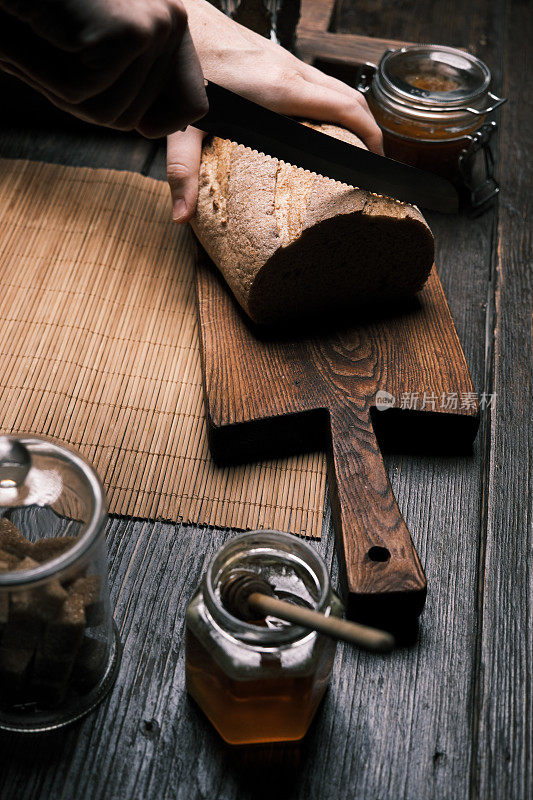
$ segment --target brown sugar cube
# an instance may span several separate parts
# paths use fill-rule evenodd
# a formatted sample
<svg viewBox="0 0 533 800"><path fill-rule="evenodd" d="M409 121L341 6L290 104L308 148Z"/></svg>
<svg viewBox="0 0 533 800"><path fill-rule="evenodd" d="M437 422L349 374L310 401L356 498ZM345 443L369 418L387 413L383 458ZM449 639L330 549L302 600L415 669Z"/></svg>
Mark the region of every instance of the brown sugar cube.
<svg viewBox="0 0 533 800"><path fill-rule="evenodd" d="M104 672L106 664L108 652L107 645L104 641L98 640L91 637L85 636L80 647L74 666L71 679L74 686L81 692L86 692L93 688L100 680Z"/></svg>
<svg viewBox="0 0 533 800"><path fill-rule="evenodd" d="M32 681L29 685L26 691L30 699L38 704L40 708L55 708L63 704L69 686L68 682L42 681Z"/></svg>
<svg viewBox="0 0 533 800"><path fill-rule="evenodd" d="M68 657L75 655L81 643L86 623L83 596L69 591L60 613L54 620L50 621L46 627L42 644L43 655L57 658Z"/></svg>
<svg viewBox="0 0 533 800"><path fill-rule="evenodd" d="M0 591L0 636L3 629L3 626L7 623L9 615L9 594L5 591Z"/></svg>
<svg viewBox="0 0 533 800"><path fill-rule="evenodd" d="M36 652L32 670L32 681L40 682L65 683L70 676L75 660L75 656L71 655L61 658L56 658L50 655L46 655L40 646Z"/></svg>
<svg viewBox="0 0 533 800"><path fill-rule="evenodd" d="M2 647L8 647L20 648L34 651L38 644L42 636L44 629L44 622L37 616L30 612L22 611L18 608L13 609L12 600L13 595L10 595L10 599L7 622L4 627L0 643Z"/></svg>
<svg viewBox="0 0 533 800"><path fill-rule="evenodd" d="M33 655L33 650L12 646L4 646L3 641L0 650L0 695L4 702L11 703L18 699L26 684L30 666Z"/></svg>
<svg viewBox="0 0 533 800"><path fill-rule="evenodd" d="M62 536L64 537L42 538L33 543L31 550L31 556L40 563L44 563L57 557L65 552L73 546L78 541L78 537L70 536Z"/></svg>
<svg viewBox="0 0 533 800"><path fill-rule="evenodd" d="M17 556L3 549L0 549L0 571L9 571L14 569L20 561L21 559Z"/></svg>
<svg viewBox="0 0 533 800"><path fill-rule="evenodd" d="M76 648L67 654L48 653L42 643L37 649L31 672L30 692L36 701L45 706L56 706L63 702L69 687L69 680L77 653Z"/></svg>
<svg viewBox="0 0 533 800"><path fill-rule="evenodd" d="M34 620L46 622L50 622L58 617L65 601L69 594L56 579L34 589L26 589L21 592L11 592L10 618L20 623Z"/></svg>
<svg viewBox="0 0 533 800"><path fill-rule="evenodd" d="M7 623L9 614L9 593L5 590L0 590L0 634L3 625ZM10 571L18 564L19 560L18 558L4 551L0 550L0 573Z"/></svg>
<svg viewBox="0 0 533 800"><path fill-rule="evenodd" d="M34 593L35 599L38 605L38 612L41 617L48 621L57 617L61 612L63 605L68 597L68 593L58 580L51 580L43 586L36 589Z"/></svg>
<svg viewBox="0 0 533 800"><path fill-rule="evenodd" d="M74 663L75 653L64 658L57 658L45 654L40 646L36 652L31 674L30 690L32 695L39 703L49 706L55 706L62 702L68 689L69 680Z"/></svg>
<svg viewBox="0 0 533 800"><path fill-rule="evenodd" d="M37 702L41 707L50 708L54 708L61 705L64 701L68 688L68 682L40 681L36 681L31 684L31 699Z"/></svg>
<svg viewBox="0 0 533 800"><path fill-rule="evenodd" d="M15 647L21 646L28 649L34 648L40 636L42 629L42 625L36 613L35 603L32 597L32 591L27 589L22 589L1 593L0 612L0 620L9 626L3 632L2 644L4 647L7 631L14 637L13 642ZM30 569L38 565L30 557L26 557L21 560L17 559L13 570ZM12 559L16 557L8 556ZM11 559L10 564L14 563Z"/></svg>
<svg viewBox="0 0 533 800"><path fill-rule="evenodd" d="M25 629L9 622L5 627L0 645L0 694L5 702L10 703L18 701L26 687L32 660L34 655L35 649L33 636L29 638Z"/></svg>
<svg viewBox="0 0 533 800"><path fill-rule="evenodd" d="M32 545L26 537L21 534L17 527L4 517L0 518L0 549L9 553L21 559L31 554Z"/></svg>
<svg viewBox="0 0 533 800"><path fill-rule="evenodd" d="M30 618L48 621L54 618L59 614L68 594L58 580L54 579L49 581L44 584L33 589L27 589L11 592L11 614L14 620L24 621ZM17 564L16 570L31 569L39 566L38 562L31 558L27 557Z"/></svg>
<svg viewBox="0 0 533 800"><path fill-rule="evenodd" d="M98 576L89 576L76 579L69 588L69 592L81 595L83 599L87 626L92 627L98 625L103 621L104 611L103 604L99 597L101 581Z"/></svg>
<svg viewBox="0 0 533 800"><path fill-rule="evenodd" d="M39 566L38 562L32 558L27 556L20 560L16 566L16 571L20 571L33 569Z"/></svg>
<svg viewBox="0 0 533 800"><path fill-rule="evenodd" d="M47 622L56 618L61 612L62 607L68 596L68 592L64 588L59 581L54 579L28 592L29 598L29 603L28 612L39 618Z"/></svg>
<svg viewBox="0 0 533 800"><path fill-rule="evenodd" d="M0 644L1 649L4 651L10 650L17 651L22 650L34 654L36 646L34 637L25 635L25 631L23 626L11 621L6 626Z"/></svg>
<svg viewBox="0 0 533 800"><path fill-rule="evenodd" d="M12 590L9 595L8 625L1 642L4 647L7 632L14 637L19 639L18 646L22 645L26 649L34 649L39 641L43 628L43 624L35 597L35 590L25 589ZM35 568L39 564L29 557L24 557L16 567L17 571Z"/></svg>

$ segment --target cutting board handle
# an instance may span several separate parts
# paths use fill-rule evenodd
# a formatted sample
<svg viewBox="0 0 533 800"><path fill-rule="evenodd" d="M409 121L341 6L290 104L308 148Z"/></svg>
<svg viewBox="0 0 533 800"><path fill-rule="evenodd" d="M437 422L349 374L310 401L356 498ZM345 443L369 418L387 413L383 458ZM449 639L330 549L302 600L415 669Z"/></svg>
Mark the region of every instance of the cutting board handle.
<svg viewBox="0 0 533 800"><path fill-rule="evenodd" d="M366 406L360 410L346 407L330 410L331 446L328 462L328 474L333 513L338 546L341 586L347 606L347 615L354 619L393 626L408 624L422 611L426 595L426 578L406 525L394 497L370 418L369 410Z"/></svg>

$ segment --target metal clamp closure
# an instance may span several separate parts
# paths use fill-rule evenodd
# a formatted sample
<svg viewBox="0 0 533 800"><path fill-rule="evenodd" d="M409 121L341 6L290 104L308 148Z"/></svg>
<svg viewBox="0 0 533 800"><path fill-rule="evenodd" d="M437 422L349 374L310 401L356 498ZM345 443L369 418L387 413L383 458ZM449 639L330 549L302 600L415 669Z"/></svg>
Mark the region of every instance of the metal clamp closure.
<svg viewBox="0 0 533 800"><path fill-rule="evenodd" d="M464 186L469 194L468 200L471 207L477 209L499 194L499 185L494 177L494 158L490 145L490 140L497 129L497 123L492 121L483 124L475 133L466 137L470 142L469 146L459 154L459 168ZM482 176L479 176L479 166L476 171L479 160L474 157L481 151L483 152Z"/></svg>
<svg viewBox="0 0 533 800"><path fill-rule="evenodd" d="M487 92L487 98L493 102L485 107L477 109L472 107L468 107L464 109L476 115L484 115L495 110L506 102L507 102L507 98L502 98L497 96L491 92Z"/></svg>
<svg viewBox="0 0 533 800"><path fill-rule="evenodd" d="M358 68L356 75L355 86L357 90L364 94L368 92L371 86L374 77L378 69L377 65L371 62L366 62Z"/></svg>

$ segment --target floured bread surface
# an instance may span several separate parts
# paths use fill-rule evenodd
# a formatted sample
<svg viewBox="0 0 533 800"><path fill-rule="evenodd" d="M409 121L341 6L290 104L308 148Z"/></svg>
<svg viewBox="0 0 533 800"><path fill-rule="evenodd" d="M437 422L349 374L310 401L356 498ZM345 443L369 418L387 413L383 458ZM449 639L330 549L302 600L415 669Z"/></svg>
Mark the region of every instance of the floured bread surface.
<svg viewBox="0 0 533 800"><path fill-rule="evenodd" d="M239 303L256 323L285 323L310 314L413 295L422 287L431 269L434 253L433 236L422 215L415 207L316 175L222 139L210 138L204 145L200 174L198 208L192 225L201 243L220 270ZM316 129L363 147L354 134L335 126L312 124Z"/></svg>

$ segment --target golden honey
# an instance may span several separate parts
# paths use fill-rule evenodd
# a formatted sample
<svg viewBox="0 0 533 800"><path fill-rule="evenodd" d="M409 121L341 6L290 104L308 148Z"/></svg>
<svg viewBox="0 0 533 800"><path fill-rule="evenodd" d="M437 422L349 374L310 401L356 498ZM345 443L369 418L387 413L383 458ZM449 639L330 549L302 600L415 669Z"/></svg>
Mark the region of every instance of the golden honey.
<svg viewBox="0 0 533 800"><path fill-rule="evenodd" d="M322 676L310 674L298 677L283 676L281 669L279 675L270 679L262 677L249 680L232 677L224 672L209 653L189 631L186 639L187 655L186 678L187 690L206 714L213 725L228 743L237 744L300 740L306 733L329 682L329 670L325 670ZM265 672L273 665L264 663Z"/></svg>
<svg viewBox="0 0 533 800"><path fill-rule="evenodd" d="M244 622L230 615L221 604L219 586L229 572L237 567L259 571L275 588L276 594L283 599L311 606L324 612L340 615L343 606L331 589L326 568L316 551L304 542L290 535L272 531L260 531L235 537L216 555L187 610L186 621L186 689L225 741L234 745L300 740L306 733L328 685L333 665L336 643L332 639L271 618L256 623Z"/></svg>

